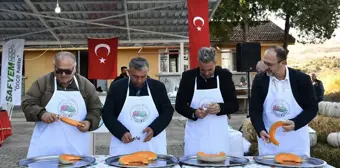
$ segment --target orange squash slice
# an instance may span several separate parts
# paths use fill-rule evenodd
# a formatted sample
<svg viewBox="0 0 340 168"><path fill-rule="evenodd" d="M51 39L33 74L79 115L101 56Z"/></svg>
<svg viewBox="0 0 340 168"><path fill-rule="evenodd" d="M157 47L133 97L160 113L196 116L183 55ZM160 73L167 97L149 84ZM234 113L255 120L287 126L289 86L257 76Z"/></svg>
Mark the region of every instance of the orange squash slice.
<svg viewBox="0 0 340 168"><path fill-rule="evenodd" d="M62 154L64 155L60 155L59 158L59 162L62 164L71 164L81 160L82 158L78 156L67 154Z"/></svg>
<svg viewBox="0 0 340 168"><path fill-rule="evenodd" d="M220 154L206 154L203 152L198 152L197 155L197 160L207 162L222 162L226 160L226 154L223 152L218 153Z"/></svg>
<svg viewBox="0 0 340 168"><path fill-rule="evenodd" d="M132 154L132 155L139 156L143 157L148 159L148 161L153 161L157 159L157 154L153 152L149 151L141 151L133 153Z"/></svg>
<svg viewBox="0 0 340 168"><path fill-rule="evenodd" d="M83 125L78 121L65 117L60 117L59 119L67 124L77 127L79 127Z"/></svg>
<svg viewBox="0 0 340 168"><path fill-rule="evenodd" d="M285 125L283 121L279 121L275 123L271 126L271 127L269 131L270 141L272 143L275 145L279 146L279 142L276 140L275 135L276 131L278 127L281 127Z"/></svg>
<svg viewBox="0 0 340 168"><path fill-rule="evenodd" d="M274 159L276 163L282 164L285 165L300 165L302 163L303 159L300 157L294 154L286 153L282 153L275 155Z"/></svg>
<svg viewBox="0 0 340 168"><path fill-rule="evenodd" d="M130 154L132 155L127 155L120 157L119 162L120 164L124 165L135 166L139 166L148 165L149 162L147 158L141 156Z"/></svg>

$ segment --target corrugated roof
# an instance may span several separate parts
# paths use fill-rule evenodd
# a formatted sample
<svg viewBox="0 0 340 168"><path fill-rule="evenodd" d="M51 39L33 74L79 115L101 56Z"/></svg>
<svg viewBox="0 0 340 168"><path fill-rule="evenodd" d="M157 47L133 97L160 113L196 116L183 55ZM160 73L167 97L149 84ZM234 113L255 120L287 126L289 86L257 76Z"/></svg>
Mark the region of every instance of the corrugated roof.
<svg viewBox="0 0 340 168"><path fill-rule="evenodd" d="M87 38L103 38L118 37L120 41L125 41L120 44L127 44L139 42L153 42L153 40L176 41L183 40L188 42L188 36L187 5L186 0L59 0L59 5L61 9L61 13L55 13L55 9L57 0L0 0L0 39L24 38L32 44L36 43L46 45L60 44L56 42L58 41L63 45L87 43ZM211 17L220 0L209 0L209 13Z"/></svg>

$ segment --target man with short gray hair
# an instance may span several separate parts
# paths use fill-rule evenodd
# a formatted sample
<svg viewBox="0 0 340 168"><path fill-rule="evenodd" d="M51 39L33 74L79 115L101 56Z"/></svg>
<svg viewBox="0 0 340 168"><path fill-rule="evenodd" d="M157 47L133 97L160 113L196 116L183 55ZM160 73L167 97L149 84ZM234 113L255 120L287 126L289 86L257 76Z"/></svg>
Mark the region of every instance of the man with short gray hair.
<svg viewBox="0 0 340 168"><path fill-rule="evenodd" d="M203 47L199 50L198 55L199 67L182 73L182 77L176 99L176 111L188 119L185 129L185 142L184 155L194 155L198 152L215 153L223 152L228 153L229 144L228 131L228 119L227 115L238 111L239 106L236 95L235 87L232 78L231 72L216 65L216 52L214 48Z"/></svg>
<svg viewBox="0 0 340 168"><path fill-rule="evenodd" d="M110 148L110 155L114 156L117 155L127 154L139 151L151 151L160 154L167 154L166 139L166 134L165 129L171 121L174 110L168 97L165 86L162 82L149 78L148 79L149 64L147 60L141 57L136 57L131 60L129 64L129 78L121 79L111 84L104 106L102 110L103 114L103 120L105 125L112 134L112 138Z"/></svg>
<svg viewBox="0 0 340 168"><path fill-rule="evenodd" d="M100 116L101 103L94 86L91 82L84 77L76 73L76 60L74 55L69 52L58 52L53 61L54 71L37 79L32 85L23 98L21 106L27 121L32 122L36 122L29 148L27 157L35 157L51 155L69 154L78 155L89 155L90 149L89 147L90 139L88 132L97 129L99 124ZM59 120L60 117L66 117L80 122L81 126L76 127L65 123Z"/></svg>

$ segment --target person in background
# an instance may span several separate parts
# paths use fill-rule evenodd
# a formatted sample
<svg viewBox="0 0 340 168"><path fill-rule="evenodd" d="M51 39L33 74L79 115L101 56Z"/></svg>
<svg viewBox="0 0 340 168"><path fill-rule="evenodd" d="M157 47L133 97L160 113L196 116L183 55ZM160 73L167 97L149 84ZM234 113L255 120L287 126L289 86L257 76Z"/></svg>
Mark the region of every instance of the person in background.
<svg viewBox="0 0 340 168"><path fill-rule="evenodd" d="M258 61L256 67L257 73L260 73L266 71L267 67L268 68L263 62L264 61Z"/></svg>
<svg viewBox="0 0 340 168"><path fill-rule="evenodd" d="M90 139L88 132L98 128L101 112L101 103L95 88L93 84L84 77L76 73L76 60L74 55L69 52L58 52L53 60L54 71L39 78L34 82L23 98L21 106L26 118L27 122L36 122L28 151L27 157L35 157L51 155L69 154L80 155L90 155L90 145L89 147ZM58 116L70 118L81 122L82 126L77 127L69 125L59 120Z"/></svg>
<svg viewBox="0 0 340 168"><path fill-rule="evenodd" d="M318 105L312 83L309 76L304 73L288 67L286 65L287 56L285 51L282 47L276 46L270 48L265 52L263 62L268 68L263 72L256 75L252 87L250 105L250 119L258 135L258 145L259 155L274 155L283 152L299 155L303 155L310 156L310 145L308 125L307 124L317 115L318 109ZM280 143L279 147L271 143L270 144L268 131L273 124L278 121L284 121L285 126L277 130L275 136Z"/></svg>
<svg viewBox="0 0 340 168"><path fill-rule="evenodd" d="M188 119L186 124L184 142L185 140L184 151L184 155L196 155L197 152L216 153L223 152L228 153L229 148L228 115L238 111L239 105L236 95L235 86L232 77L232 73L226 69L222 69L220 66L216 66L216 52L214 48L208 48L204 47L199 50L198 55L199 67L194 69L183 72L176 98L176 103L175 107L177 112Z"/></svg>
<svg viewBox="0 0 340 168"><path fill-rule="evenodd" d="M148 77L149 68L149 64L147 60L141 57L137 57L132 59L129 64L129 71L130 77L112 83L108 92L104 106L102 110L104 123L113 136L111 140L110 151L111 156L127 154L143 150L150 151L160 154L167 154L166 128L169 124L171 122L174 110L168 97L165 85L161 82Z"/></svg>
<svg viewBox="0 0 340 168"><path fill-rule="evenodd" d="M128 73L127 67L126 66L122 66L121 69L121 74L115 78L116 79L112 82L114 82L121 79L128 78L129 77L127 73Z"/></svg>
<svg viewBox="0 0 340 168"><path fill-rule="evenodd" d="M311 76L312 80L316 95L317 99L318 103L319 102L323 101L324 95L324 87L322 81L319 80L319 78L318 80L316 75L314 72Z"/></svg>

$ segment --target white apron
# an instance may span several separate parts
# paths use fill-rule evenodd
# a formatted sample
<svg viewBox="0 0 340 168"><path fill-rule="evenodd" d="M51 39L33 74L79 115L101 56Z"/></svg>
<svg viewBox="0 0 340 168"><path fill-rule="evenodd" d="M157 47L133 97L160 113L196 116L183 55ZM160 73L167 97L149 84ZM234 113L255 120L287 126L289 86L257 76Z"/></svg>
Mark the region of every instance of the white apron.
<svg viewBox="0 0 340 168"><path fill-rule="evenodd" d="M88 133L84 133L80 131L75 127L67 124L59 120L59 121L48 124L41 121L37 122L34 129L29 148L27 157L34 157L52 155L68 154L81 155L89 155L89 148L90 138ZM57 84L55 78L54 87L54 92L50 100L45 108L47 112L54 113L62 116L71 118L75 120L82 121L85 119L87 112L86 106L82 96L79 91L61 91L57 90ZM74 76L74 81L79 89L78 81Z"/></svg>
<svg viewBox="0 0 340 168"><path fill-rule="evenodd" d="M228 120L227 115L218 116L215 114L209 114L203 119L198 119L195 121L191 120L187 120L185 130L185 134L184 141L185 139L184 150L184 155L196 155L197 152L203 152L212 154L222 152L228 153L229 147ZM219 77L217 75L217 88L211 89L203 89L197 90L197 78L195 79L195 83L194 92L192 100L190 107L196 109L206 106L210 103L224 103L222 95L220 89Z"/></svg>
<svg viewBox="0 0 340 168"><path fill-rule="evenodd" d="M278 80L271 76L268 91L268 93L263 106L264 111L263 116L264 124L268 132L272 124L280 120L286 120L291 119L295 117L300 114L303 110L296 101L293 95L290 84L289 77L287 80L277 81L278 85L284 85L285 89L278 90L280 87L274 84L273 80ZM278 146L274 145L271 143L268 144L258 137L258 143L259 155L273 155L284 152L292 153L298 155L305 155L310 156L310 144L308 127L307 125L296 131L284 132L282 126L277 129L275 137L279 141L280 145ZM288 71L286 68L287 76L289 76ZM287 82L286 84L283 82Z"/></svg>
<svg viewBox="0 0 340 168"><path fill-rule="evenodd" d="M117 119L129 130L132 136L135 140L125 145L120 139L118 139L114 136L112 136L110 148L110 155L112 156L128 154L139 151L150 151L154 152L158 154L167 154L166 131L164 130L158 135L147 142L143 142L147 134L142 131L149 126L159 115L159 114L153 100L148 84L146 82L148 92L148 96L129 96L129 91L130 77L129 79L127 93L125 102L121 111Z"/></svg>

